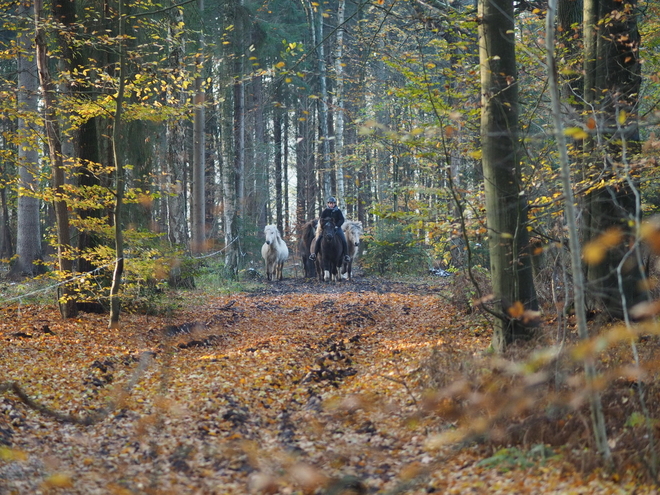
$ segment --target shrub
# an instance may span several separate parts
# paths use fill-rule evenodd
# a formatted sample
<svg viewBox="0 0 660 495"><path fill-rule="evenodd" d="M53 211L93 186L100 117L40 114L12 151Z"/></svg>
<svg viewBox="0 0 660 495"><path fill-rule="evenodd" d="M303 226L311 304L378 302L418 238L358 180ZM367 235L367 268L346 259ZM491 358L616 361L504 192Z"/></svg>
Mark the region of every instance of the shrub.
<svg viewBox="0 0 660 495"><path fill-rule="evenodd" d="M414 275L426 275L429 267L429 258L419 239L418 239L401 224L386 223L376 229L375 234L365 236L365 243L367 247L362 254L362 267L366 270L374 271L381 275L385 275L389 273L402 273Z"/></svg>

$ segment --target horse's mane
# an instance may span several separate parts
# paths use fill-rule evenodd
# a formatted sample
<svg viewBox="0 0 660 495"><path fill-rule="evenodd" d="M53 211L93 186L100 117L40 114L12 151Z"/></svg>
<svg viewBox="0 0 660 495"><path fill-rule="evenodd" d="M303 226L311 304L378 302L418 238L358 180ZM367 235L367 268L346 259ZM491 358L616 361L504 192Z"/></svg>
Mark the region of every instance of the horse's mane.
<svg viewBox="0 0 660 495"><path fill-rule="evenodd" d="M270 232L274 232L277 241L281 241L282 239L279 230L276 225L272 224L265 226L264 232L266 233Z"/></svg>
<svg viewBox="0 0 660 495"><path fill-rule="evenodd" d="M363 231L362 223L359 221L349 221L343 222L345 223L341 226L347 235L355 237L360 236Z"/></svg>
<svg viewBox="0 0 660 495"><path fill-rule="evenodd" d="M300 238L301 246L305 244L309 245L316 234L316 229L318 221L316 218L305 223L302 227Z"/></svg>

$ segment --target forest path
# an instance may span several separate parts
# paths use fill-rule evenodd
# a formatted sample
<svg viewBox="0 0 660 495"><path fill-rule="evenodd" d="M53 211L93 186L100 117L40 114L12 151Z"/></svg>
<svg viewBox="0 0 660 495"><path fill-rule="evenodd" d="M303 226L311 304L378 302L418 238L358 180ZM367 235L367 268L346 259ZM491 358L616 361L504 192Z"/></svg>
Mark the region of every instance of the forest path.
<svg viewBox="0 0 660 495"><path fill-rule="evenodd" d="M75 320L61 321L54 307L4 307L0 335L3 343L0 382L16 381L28 395L52 410L80 417L114 406L101 420L86 426L58 422L27 407L8 391L0 398L0 471L0 493L134 494L361 493L461 493L475 488L480 493L547 493L548 484L564 489L581 480L569 467L538 466L520 471L478 465L479 460L490 455L487 447L477 444L461 449L432 443L439 435L453 430L459 418L429 394L476 370L467 368L489 346L490 332L480 316L456 314L441 295L443 282L408 284L358 277L353 281L331 284L291 279L269 283L253 293L212 296L198 293L172 294L171 298L184 308L167 317L123 314L121 329L108 331L106 315L83 314Z"/></svg>

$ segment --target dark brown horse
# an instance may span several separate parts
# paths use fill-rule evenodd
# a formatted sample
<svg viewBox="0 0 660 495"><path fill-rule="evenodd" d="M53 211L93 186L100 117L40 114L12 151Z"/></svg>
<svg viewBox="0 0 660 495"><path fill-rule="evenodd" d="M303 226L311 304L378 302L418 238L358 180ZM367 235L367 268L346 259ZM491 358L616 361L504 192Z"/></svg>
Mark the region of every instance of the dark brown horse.
<svg viewBox="0 0 660 495"><path fill-rule="evenodd" d="M312 249L318 223L318 219L314 219L305 223L302 228L299 244L299 251L301 255L301 259L305 278L312 278L316 276L315 263L309 259Z"/></svg>
<svg viewBox="0 0 660 495"><path fill-rule="evenodd" d="M321 236L317 242L320 242L320 250L316 262L316 268L318 275L319 281L341 281L340 269L343 263L344 251L342 240L337 233L337 228L334 221L331 217L325 217L319 225Z"/></svg>

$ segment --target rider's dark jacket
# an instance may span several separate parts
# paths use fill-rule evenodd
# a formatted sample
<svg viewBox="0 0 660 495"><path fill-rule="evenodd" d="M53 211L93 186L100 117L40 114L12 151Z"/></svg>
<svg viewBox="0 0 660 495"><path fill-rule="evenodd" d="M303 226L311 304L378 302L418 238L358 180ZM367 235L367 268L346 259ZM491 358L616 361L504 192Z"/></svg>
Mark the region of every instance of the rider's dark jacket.
<svg viewBox="0 0 660 495"><path fill-rule="evenodd" d="M321 220L327 217L333 218L336 227L340 228L345 220L342 211L336 206L333 208L326 208L322 211L320 216Z"/></svg>

